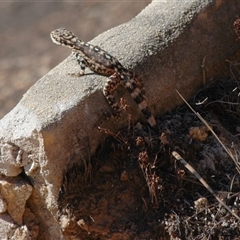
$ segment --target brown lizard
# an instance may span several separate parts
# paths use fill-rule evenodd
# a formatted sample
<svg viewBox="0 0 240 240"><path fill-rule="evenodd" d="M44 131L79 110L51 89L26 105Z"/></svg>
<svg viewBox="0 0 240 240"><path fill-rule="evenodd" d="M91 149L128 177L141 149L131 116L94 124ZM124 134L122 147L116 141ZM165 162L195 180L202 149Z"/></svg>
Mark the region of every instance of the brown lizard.
<svg viewBox="0 0 240 240"><path fill-rule="evenodd" d="M87 67L95 73L110 77L104 88L103 92L108 102L114 111L113 114L117 118L120 114L120 108L115 99L113 95L114 92L119 85L123 85L128 91L131 95L151 127L157 129L156 121L149 108L146 101L145 92L142 81L139 79L135 73L123 67L121 63L114 57L99 47L84 42L77 38L74 33L68 31L64 28L59 28L59 29L52 31L50 35L53 42L58 45L62 45L71 48L73 53L74 54L81 69L80 75L84 75L85 68Z"/></svg>

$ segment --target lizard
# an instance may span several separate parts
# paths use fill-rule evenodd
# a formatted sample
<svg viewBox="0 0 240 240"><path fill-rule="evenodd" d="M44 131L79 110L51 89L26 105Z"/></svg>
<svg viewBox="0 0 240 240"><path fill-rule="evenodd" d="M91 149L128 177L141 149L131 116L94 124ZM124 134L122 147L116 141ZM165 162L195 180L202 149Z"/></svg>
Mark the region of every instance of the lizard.
<svg viewBox="0 0 240 240"><path fill-rule="evenodd" d="M130 94L136 103L151 127L154 129L157 129L156 121L148 106L146 98L142 80L132 71L126 68L114 57L99 47L83 41L78 38L75 34L69 31L64 28L60 28L51 32L50 36L53 42L58 45L62 45L70 48L75 56L78 63L81 69L79 74L84 76L85 68L88 67L92 71L97 74L103 75L109 78L106 84L103 89L103 93L107 101L113 110L113 116L117 118L119 117L121 110L116 100L113 95L115 90L119 85L123 85L127 90Z"/></svg>

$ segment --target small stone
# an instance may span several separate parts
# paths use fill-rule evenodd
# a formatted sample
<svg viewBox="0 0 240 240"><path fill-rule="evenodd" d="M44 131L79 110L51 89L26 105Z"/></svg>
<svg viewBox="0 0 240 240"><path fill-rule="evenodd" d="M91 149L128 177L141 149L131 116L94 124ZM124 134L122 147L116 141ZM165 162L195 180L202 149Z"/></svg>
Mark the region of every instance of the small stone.
<svg viewBox="0 0 240 240"><path fill-rule="evenodd" d="M129 174L125 169L121 174L120 180L123 181L128 181L129 179Z"/></svg>
<svg viewBox="0 0 240 240"><path fill-rule="evenodd" d="M26 240L32 240L31 234L30 233L26 225L25 225L23 226L22 226L16 229L14 233L14 234L11 239Z"/></svg>
<svg viewBox="0 0 240 240"><path fill-rule="evenodd" d="M198 140L202 142L205 141L208 136L209 129L207 127L203 126L201 127L191 127L189 130L189 134L191 138Z"/></svg>
<svg viewBox="0 0 240 240"><path fill-rule="evenodd" d="M4 213L7 209L7 204L5 200L3 199L1 195L0 196L0 213Z"/></svg>

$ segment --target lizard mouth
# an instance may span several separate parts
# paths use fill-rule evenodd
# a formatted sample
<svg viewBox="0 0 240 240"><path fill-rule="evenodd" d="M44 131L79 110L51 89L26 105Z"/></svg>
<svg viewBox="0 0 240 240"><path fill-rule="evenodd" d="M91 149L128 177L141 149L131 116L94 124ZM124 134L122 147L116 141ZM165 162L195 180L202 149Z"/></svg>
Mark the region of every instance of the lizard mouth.
<svg viewBox="0 0 240 240"><path fill-rule="evenodd" d="M54 32L51 32L50 35L51 39L53 42L54 43L58 45L61 45L60 40L59 38L59 40L55 38L57 37L55 35L54 37Z"/></svg>

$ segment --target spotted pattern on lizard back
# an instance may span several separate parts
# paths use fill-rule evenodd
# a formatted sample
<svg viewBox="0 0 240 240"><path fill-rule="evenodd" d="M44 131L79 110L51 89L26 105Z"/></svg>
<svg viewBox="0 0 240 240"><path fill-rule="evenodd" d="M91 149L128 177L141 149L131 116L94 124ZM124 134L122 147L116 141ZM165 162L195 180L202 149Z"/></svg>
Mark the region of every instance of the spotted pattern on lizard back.
<svg viewBox="0 0 240 240"><path fill-rule="evenodd" d="M108 102L114 111L113 114L116 118L120 115L120 108L113 95L115 90L119 85L123 85L128 91L131 95L151 127L156 128L156 121L149 108L146 101L145 92L142 81L139 79L135 73L123 67L121 63L114 57L99 47L84 42L77 38L74 33L68 31L64 28L59 28L59 29L52 31L50 35L53 42L58 45L62 45L70 48L75 56L81 68L80 75L83 75L86 67L90 69L94 72L109 77L109 79L104 87L103 92Z"/></svg>

